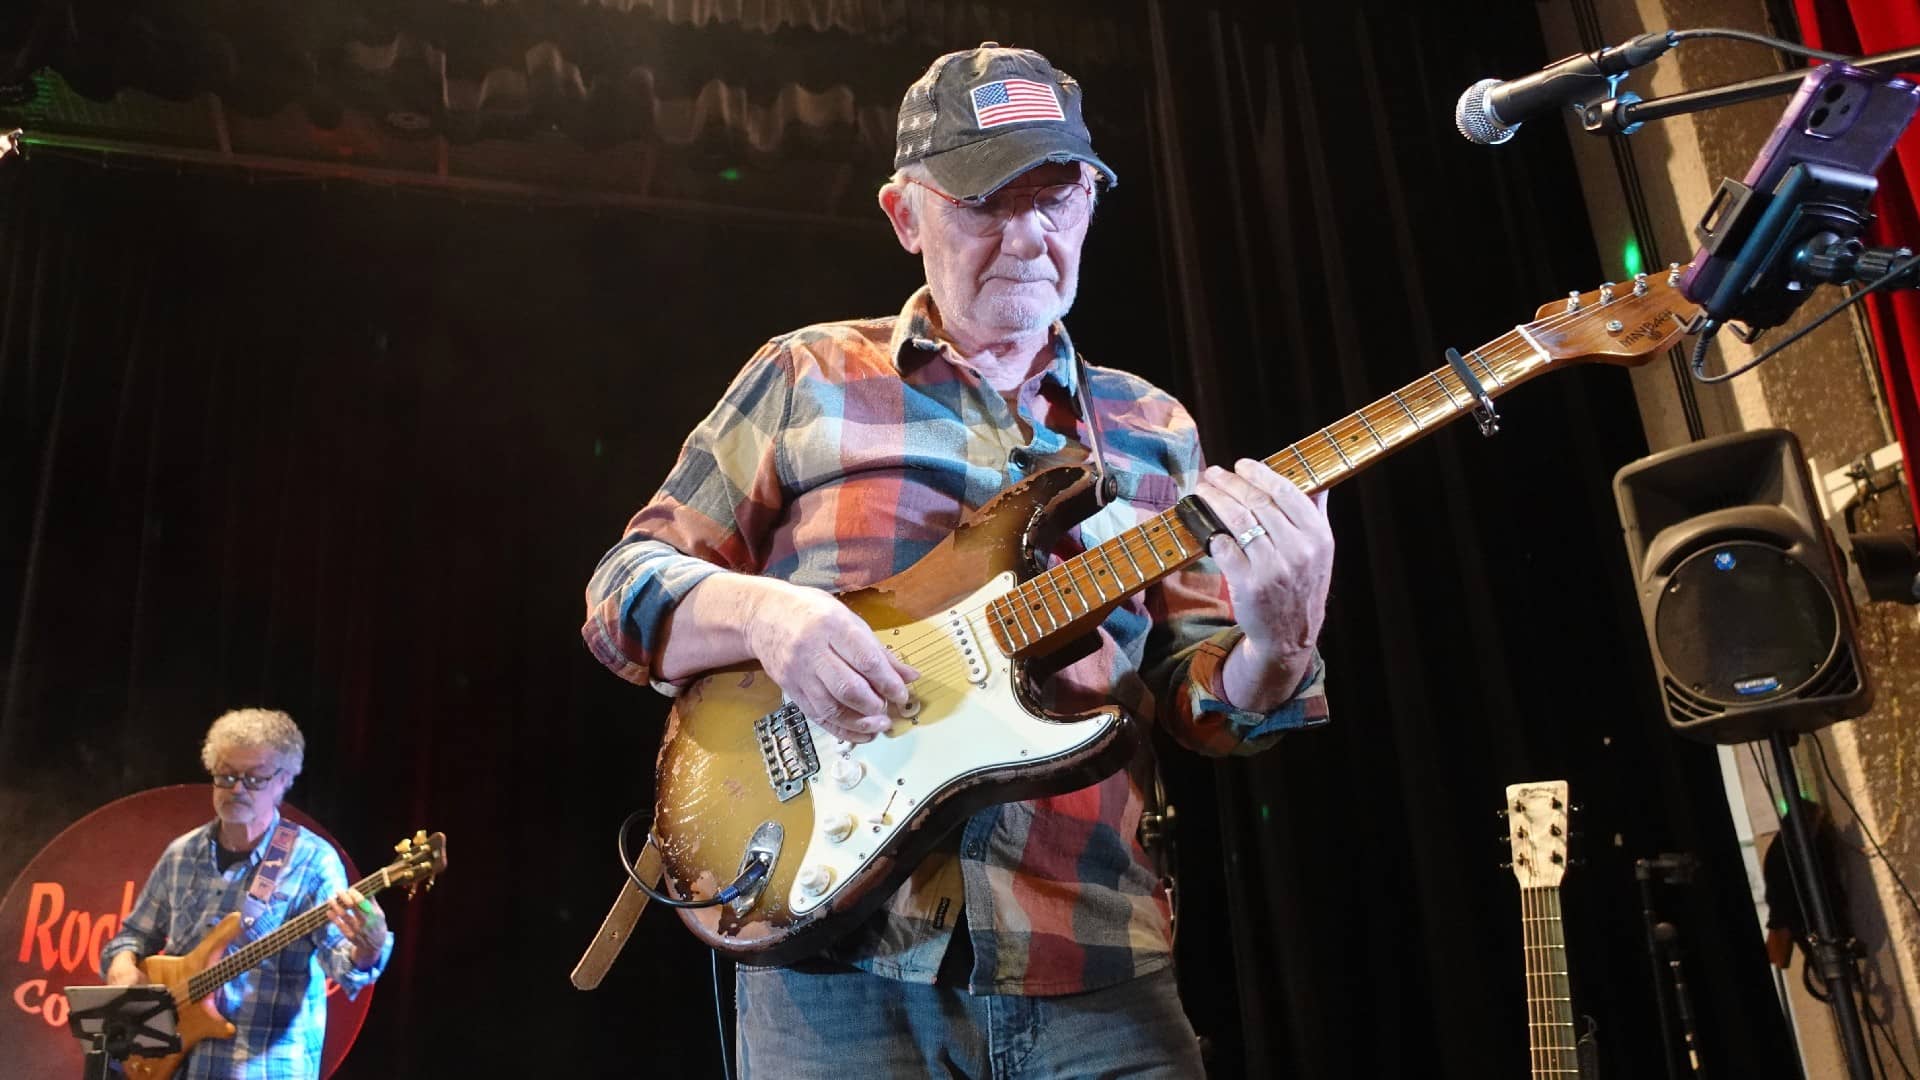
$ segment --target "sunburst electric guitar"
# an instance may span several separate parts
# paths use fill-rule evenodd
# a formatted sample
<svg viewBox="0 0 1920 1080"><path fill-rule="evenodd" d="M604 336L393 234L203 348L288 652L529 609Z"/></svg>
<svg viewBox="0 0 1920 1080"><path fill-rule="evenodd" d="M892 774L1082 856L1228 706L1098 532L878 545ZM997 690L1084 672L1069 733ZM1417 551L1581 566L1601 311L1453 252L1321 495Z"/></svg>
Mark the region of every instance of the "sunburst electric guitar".
<svg viewBox="0 0 1920 1080"><path fill-rule="evenodd" d="M676 698L657 763L655 814L651 834L670 895L683 901L715 901L729 888L737 891L726 902L679 909L691 930L710 947L747 963L782 963L817 951L875 909L948 829L984 805L1076 790L1123 767L1139 735L1137 724L1116 707L1056 716L1037 708L1026 667L1094 629L1125 598L1202 558L1212 531L1192 499L1048 569L1045 558L1062 533L1095 509L1093 473L1079 464L1044 469L996 496L908 570L838 597L920 676L891 728L864 745L847 745L809 721L758 666L747 665L708 672ZM1695 307L1679 293L1675 271L1547 304L1532 321L1290 446L1265 461L1308 494L1331 486L1465 414L1491 421L1490 399L1546 371L1588 358L1636 365L1678 338Z"/></svg>
<svg viewBox="0 0 1920 1080"><path fill-rule="evenodd" d="M215 1010L210 996L224 984L255 967L316 930L329 921L325 902L289 918L273 931L227 954L227 947L241 929L240 913L229 912L195 948L182 956L153 955L141 962L145 983L166 985L177 1007L180 1053L160 1057L129 1057L122 1065L131 1080L167 1080L201 1040L231 1038L237 1029ZM420 832L396 845L398 859L353 885L368 897L392 887L405 887L410 895L423 885L429 887L447 865L444 834Z"/></svg>

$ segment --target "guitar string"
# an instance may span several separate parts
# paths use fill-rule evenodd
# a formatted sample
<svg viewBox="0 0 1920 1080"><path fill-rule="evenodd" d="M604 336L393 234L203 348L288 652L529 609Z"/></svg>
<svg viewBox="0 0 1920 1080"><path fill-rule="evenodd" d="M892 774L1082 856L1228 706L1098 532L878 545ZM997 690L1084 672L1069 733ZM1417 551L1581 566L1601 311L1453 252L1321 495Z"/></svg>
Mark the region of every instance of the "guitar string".
<svg viewBox="0 0 1920 1080"><path fill-rule="evenodd" d="M1381 438L1366 412L1393 399L1413 417L1419 417L1434 405L1437 391L1445 408L1438 420L1444 425L1478 404L1451 368L1439 369L1300 440L1269 461L1293 452L1308 470L1308 483L1301 486L1301 478L1288 473L1289 479L1307 491L1317 482L1314 477L1334 477L1354 471L1378 454L1410 440L1401 436L1390 442ZM1106 544L1117 544L1120 553L1129 557L1138 554L1132 534L1146 534L1157 522L1171 534L1170 524L1164 514L1048 569L1005 593L958 611L970 620L1002 598L1024 593L1023 601L1037 594L1040 606L1026 605L1038 635L1027 643L1049 636L1052 631L1041 630L1031 611L1038 610L1058 626L1052 614L1053 601L1044 594L1044 584L1053 584L1069 623L1075 618L1060 586L1069 585L1081 603L1083 615L1095 607L1086 601L1085 586L1092 586L1103 605L1145 586L1151 578L1140 580L1110 600L1099 586L1097 568L1083 572L1076 564L1085 561L1092 567L1092 555L1099 553L1112 564ZM1478 358L1498 385L1487 392L1492 396L1510 388L1509 380L1553 361L1526 342L1519 329L1553 330L1572 322L1596 318L1607 309L1632 297L1630 292L1606 302L1544 318L1507 332L1468 356L1468 363ZM1378 450L1362 452L1358 462L1339 449L1338 437L1356 428L1379 444ZM903 643L895 649L897 655L930 642L948 641L948 635L937 631ZM1391 409L1381 421L1396 436L1407 435L1405 421L1394 422ZM934 667L931 673L948 675L967 666L964 659ZM1469 403L1463 407L1454 397L1446 381L1448 375ZM1003 625L1010 620L1023 638L1028 636L1017 618L1001 619ZM1534 365L1513 367L1517 361L1536 360ZM1317 437L1324 449L1306 445ZM1152 539L1146 538L1148 555L1154 551ZM1007 616L1015 615L1009 598ZM1416 434L1429 425L1415 424ZM921 666L901 655L912 666ZM1353 436L1357 446L1362 436Z"/></svg>
<svg viewBox="0 0 1920 1080"><path fill-rule="evenodd" d="M1525 961L1529 1036L1530 1069L1535 1078L1539 1077L1542 1062L1539 1033L1540 1012L1537 979L1536 951L1538 938L1535 916L1535 899L1531 888L1523 887L1523 956Z"/></svg>
<svg viewBox="0 0 1920 1080"><path fill-rule="evenodd" d="M1103 604L1120 597L1109 598L1098 579L1102 574L1096 563L1103 560L1112 566L1117 577L1120 562L1104 549L1111 543L1131 566L1141 566L1138 556L1144 555L1158 568L1164 568L1164 561L1154 554L1156 543L1149 534L1157 523L1164 532L1171 532L1170 523L1163 514L1101 544L1096 545L1017 586L1006 595L1021 594L1018 598L1040 636L1045 637L1050 631L1041 629L1036 611L1052 623L1059 624L1051 612L1055 602L1044 594L1049 583L1061 594L1059 605L1071 621L1077 616L1069 605L1060 586L1064 584L1071 588L1081 605L1081 615L1097 606L1086 601L1086 591L1090 587ZM1409 411L1417 415L1431 413L1435 394L1440 388L1426 388L1423 383L1410 385L1397 395L1404 401L1411 398ZM1315 450L1315 458L1306 458L1310 473L1325 475L1333 473L1324 451ZM1445 407L1452 411L1444 420L1453 420L1462 409L1450 394L1445 397ZM1144 586L1152 577L1145 577L1129 586L1123 580L1119 583L1125 587L1120 596ZM1007 605L1009 609L1003 623L1020 623L1013 608L1015 601L1010 599ZM1504 367L1517 357L1513 356L1493 356L1493 362ZM924 637L901 644L899 651L910 649L926 641ZM1341 421L1337 421L1324 431L1343 430ZM963 613L970 616L979 613L980 607L966 608ZM1037 597L1039 605L1023 602ZM1397 433L1405 429L1396 425L1391 428ZM1020 636L1027 636L1025 628L1020 626ZM1312 466L1314 459L1320 462L1320 469ZM1084 561L1091 569L1079 566ZM930 637L945 638L944 633ZM1526 351L1525 356L1536 355ZM903 656L910 665L912 660Z"/></svg>
<svg viewBox="0 0 1920 1080"><path fill-rule="evenodd" d="M252 940L214 964L191 976L188 982L190 1001L198 1001L318 927L326 919L326 907L323 903L294 916L266 936ZM385 872L384 868L352 886L370 897L386 888L380 882ZM194 990L195 985L202 985L204 989ZM203 981L210 978L215 979L210 984Z"/></svg>
<svg viewBox="0 0 1920 1080"><path fill-rule="evenodd" d="M1003 594L1007 599L1008 615L1012 617L1015 594L1025 594L1018 597L1022 601L1038 596L1039 605L1022 603L1041 638L1047 636L1051 631L1040 630L1038 617L1032 612L1044 614L1049 622L1060 624L1052 615L1054 600L1045 595L1045 587L1050 583L1060 595L1059 606L1070 622L1099 606L1088 602L1085 591L1091 587L1102 606L1146 585L1152 578L1148 577L1124 587L1119 596L1109 598L1097 578L1102 574L1096 565L1089 571L1076 565L1084 561L1093 567L1096 553L1105 561L1113 565L1117 576L1118 564L1103 548L1113 543L1132 565L1136 556L1146 554L1158 566L1164 566L1163 561L1153 554L1155 543L1149 535L1154 525L1159 524L1164 532L1171 533L1170 523L1163 514L1066 560ZM1411 384L1395 395L1410 406L1408 411L1416 416L1427 413L1435 403L1435 393L1442 393L1447 414L1443 421L1455 420L1461 411L1466 411L1443 385L1428 388L1427 383L1452 372L1443 369ZM1490 351L1482 356L1490 370L1509 376L1524 374L1525 368L1517 371L1510 366L1515 361L1540 356L1537 352L1519 343L1517 352L1507 352L1512 346L1495 343L1486 348ZM896 654L911 666L922 668L906 653L930 641L944 642L949 638L945 633L935 632L907 641L896 647ZM1336 470L1324 451L1315 450L1312 459L1302 455L1302 460L1307 461L1310 474L1328 476L1347 469L1343 460L1341 469ZM968 666L963 656L956 661L921 670L921 675L949 675ZM959 608L959 613L970 619L1002 597L993 597L980 604ZM1063 583L1073 591L1081 606L1079 616L1074 613L1061 588ZM1322 433L1352 429L1350 417L1329 425ZM1395 434L1405 434L1404 422L1395 426L1384 420ZM1455 385L1459 386L1462 396L1471 396L1456 378ZM1141 551L1135 535L1145 541L1146 551ZM1406 440L1402 438L1383 446L1383 450ZM1316 436L1310 436L1295 444L1296 449ZM1019 623L1017 618L1000 621ZM1021 636L1026 636L1025 628L1020 627ZM1319 463L1319 469L1312 466L1314 461ZM1298 477L1289 477L1298 484ZM1374 455L1369 453L1362 456L1369 458ZM1288 452L1283 450L1276 458Z"/></svg>
<svg viewBox="0 0 1920 1080"><path fill-rule="evenodd" d="M1105 562L1112 568L1115 580L1124 587L1121 596L1144 585L1144 580L1129 586L1119 578L1119 564L1101 543L1016 587L1023 601L1038 598L1039 604L1023 604L1038 629L1037 611L1053 621L1051 610L1055 601L1046 595L1046 585L1052 584L1070 621L1076 617L1061 585L1071 589L1080 602L1082 615L1096 607L1085 598L1089 587L1102 604L1112 601L1100 579L1106 574L1099 564ZM1407 440L1405 423L1384 416L1378 418L1378 425L1365 417L1369 408L1377 409L1383 402L1376 402L1350 417L1332 423L1321 432L1300 441L1290 450L1298 454L1312 476L1329 476L1351 469L1344 454L1339 469L1333 466L1325 450L1310 448L1308 442L1316 437L1336 455L1340 454L1335 439L1359 426L1380 445L1379 453ZM1455 419L1463 409L1444 384L1433 386L1426 385L1444 372L1435 372L1394 394L1410 416L1432 415L1436 392L1443 393L1445 414L1436 420L1443 422ZM1524 369L1516 370L1511 366L1515 360L1537 357L1538 353L1519 343L1518 352L1509 351L1515 346L1497 342L1488 346L1483 359L1489 371L1510 377L1524 374ZM1139 552L1129 532L1106 542L1117 546L1120 554L1130 559ZM1162 516L1141 525L1131 532L1149 533L1157 522L1164 531L1170 531ZM1390 442L1379 435L1379 426L1384 426L1394 438ZM1470 397L1464 386L1455 379L1462 396ZM1370 459L1377 451L1365 451L1359 456ZM1278 460L1290 451L1284 450L1273 456ZM1148 539L1148 550L1152 551L1154 542ZM1311 449L1311 458L1301 448ZM1300 477L1289 476L1298 485Z"/></svg>
<svg viewBox="0 0 1920 1080"><path fill-rule="evenodd" d="M1553 982L1554 995L1552 1003L1554 1008L1555 1042L1559 1052L1559 1064L1564 1072L1571 1065L1577 1065L1577 1060L1569 1063L1568 1056L1577 1052L1571 1013L1570 982L1565 951L1564 926L1561 917L1559 890L1557 886L1549 890L1546 900L1551 912L1551 926L1556 935L1553 950L1554 969Z"/></svg>
<svg viewBox="0 0 1920 1080"><path fill-rule="evenodd" d="M1543 1071L1558 1075L1571 1075L1577 1071L1577 1061L1570 1066L1566 1055L1578 1052L1573 1039L1570 1005L1565 990L1564 940L1553 940L1553 931L1561 925L1557 888L1545 887L1523 887L1523 948L1525 952L1529 1015L1530 1050L1537 1076Z"/></svg>

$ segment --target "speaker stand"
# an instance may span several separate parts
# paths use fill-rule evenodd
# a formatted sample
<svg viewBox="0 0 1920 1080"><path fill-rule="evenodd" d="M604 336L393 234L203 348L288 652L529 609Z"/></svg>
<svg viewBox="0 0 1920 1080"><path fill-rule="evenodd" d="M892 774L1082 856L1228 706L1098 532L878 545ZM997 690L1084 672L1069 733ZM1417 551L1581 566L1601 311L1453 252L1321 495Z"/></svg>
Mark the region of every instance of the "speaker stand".
<svg viewBox="0 0 1920 1080"><path fill-rule="evenodd" d="M1872 1080L1868 1049L1855 995L1855 976L1851 954L1853 941L1839 942L1827 891L1815 853L1812 837L1800 800L1797 774L1789 750L1794 736L1774 732L1769 737L1776 774L1782 786L1781 840L1787 844L1788 861L1795 890L1808 928L1810 958L1823 977L1847 1060L1849 1080Z"/></svg>

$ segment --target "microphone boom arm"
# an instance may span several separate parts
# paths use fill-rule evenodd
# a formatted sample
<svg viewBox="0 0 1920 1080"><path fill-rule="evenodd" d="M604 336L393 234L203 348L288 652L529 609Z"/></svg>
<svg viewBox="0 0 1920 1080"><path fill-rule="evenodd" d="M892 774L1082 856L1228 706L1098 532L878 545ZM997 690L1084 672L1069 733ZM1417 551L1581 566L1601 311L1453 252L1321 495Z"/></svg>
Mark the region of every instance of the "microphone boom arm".
<svg viewBox="0 0 1920 1080"><path fill-rule="evenodd" d="M1785 71L1719 87L1642 100L1632 93L1593 103L1581 109L1582 127L1596 134L1629 134L1646 122L1788 93L1797 88L1806 75L1805 68ZM1849 66L1888 75L1920 71L1920 46L1847 61Z"/></svg>

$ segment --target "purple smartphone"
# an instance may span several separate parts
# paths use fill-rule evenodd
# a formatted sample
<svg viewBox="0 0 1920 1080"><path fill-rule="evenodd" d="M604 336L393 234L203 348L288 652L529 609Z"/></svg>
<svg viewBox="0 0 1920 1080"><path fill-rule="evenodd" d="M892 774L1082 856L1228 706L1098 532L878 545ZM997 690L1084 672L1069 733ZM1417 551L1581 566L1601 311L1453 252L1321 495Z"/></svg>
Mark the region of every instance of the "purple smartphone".
<svg viewBox="0 0 1920 1080"><path fill-rule="evenodd" d="M1797 164L1808 164L1870 175L1877 170L1920 106L1920 86L1832 62L1810 70L1743 181L1756 201L1767 201ZM1679 285L1684 295L1713 309L1715 295L1732 270L1744 277L1761 268L1756 263L1768 253L1752 251L1735 235L1710 240L1700 248ZM1742 208L1724 185L1703 217L1699 231L1704 235L1722 233Z"/></svg>

